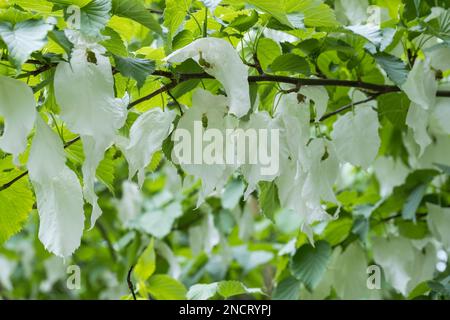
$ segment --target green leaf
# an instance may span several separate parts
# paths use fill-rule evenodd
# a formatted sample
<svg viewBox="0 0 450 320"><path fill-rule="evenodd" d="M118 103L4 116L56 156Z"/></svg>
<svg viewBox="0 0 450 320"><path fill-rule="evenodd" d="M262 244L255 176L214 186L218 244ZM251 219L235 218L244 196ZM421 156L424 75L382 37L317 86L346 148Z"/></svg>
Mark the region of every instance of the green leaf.
<svg viewBox="0 0 450 320"><path fill-rule="evenodd" d="M41 49L47 42L47 33L54 27L41 20L28 20L26 21L20 22L14 25L8 22L0 22L0 36L6 44L8 48L9 58L15 67L20 70L21 67L34 51Z"/></svg>
<svg viewBox="0 0 450 320"><path fill-rule="evenodd" d="M331 247L327 241L317 241L314 247L309 244L305 244L299 248L291 259L290 265L291 273L299 280L310 290L314 289L320 281L325 272L332 252Z"/></svg>
<svg viewBox="0 0 450 320"><path fill-rule="evenodd" d="M102 34L110 38L99 43L105 47L108 51L114 55L121 56L127 56L128 52L122 39L120 35L113 29L109 27L107 27L103 30Z"/></svg>
<svg viewBox="0 0 450 320"><path fill-rule="evenodd" d="M177 34L173 39L172 44L172 49L175 50L179 49L187 45L193 41L194 41L194 36L192 32L188 30L183 30Z"/></svg>
<svg viewBox="0 0 450 320"><path fill-rule="evenodd" d="M108 150L105 154L105 156L99 164L96 171L96 176L113 194L114 192L115 168L113 157L113 150ZM81 165L84 161L85 158L81 141L77 141L69 146L65 150L69 159L77 165Z"/></svg>
<svg viewBox="0 0 450 320"><path fill-rule="evenodd" d="M14 25L14 24L25 21L26 20L34 19L38 19L39 17L38 16L28 12L16 9L16 8L11 7L3 11L2 9L0 12L0 21L3 22L8 22Z"/></svg>
<svg viewBox="0 0 450 320"><path fill-rule="evenodd" d="M243 195L245 190L245 186L243 182L241 180L237 179L233 179L233 180L229 182L225 188L225 189L222 196L222 206L223 208L233 210L238 204Z"/></svg>
<svg viewBox="0 0 450 320"><path fill-rule="evenodd" d="M187 299L192 300L207 300L214 296L217 292L218 282L213 282L215 283L207 284L196 284L190 287L188 292L187 293Z"/></svg>
<svg viewBox="0 0 450 320"><path fill-rule="evenodd" d="M73 45L66 36L64 32L65 31L57 30L53 30L48 33L48 37L55 42L67 53L69 57L72 51Z"/></svg>
<svg viewBox="0 0 450 320"><path fill-rule="evenodd" d="M218 285L217 291L220 295L226 299L232 296L240 295L243 294L262 293L261 289L255 288L248 288L242 283L238 281L221 281Z"/></svg>
<svg viewBox="0 0 450 320"><path fill-rule="evenodd" d="M207 284L198 284L191 286L187 294L187 298L190 300L206 300L212 298L217 293L226 299L233 296L245 294L253 294L257 293L262 294L261 290L257 288L248 288L242 283L238 281L223 281Z"/></svg>
<svg viewBox="0 0 450 320"><path fill-rule="evenodd" d="M329 223L324 231L323 235L323 239L329 242L333 246L337 245L345 240L349 234L352 228L353 223L352 219L348 218L340 218Z"/></svg>
<svg viewBox="0 0 450 320"><path fill-rule="evenodd" d="M191 5L191 0L182 1L176 0L166 0L166 6L164 12L164 26L168 27L170 35L174 35L178 29L178 27L182 24L185 19Z"/></svg>
<svg viewBox="0 0 450 320"><path fill-rule="evenodd" d="M278 43L277 44L274 40L267 38L263 38L258 41L257 50L257 56L263 70L268 70L269 65L272 63L275 58L281 55L281 49Z"/></svg>
<svg viewBox="0 0 450 320"><path fill-rule="evenodd" d="M114 58L116 65L117 70L125 77L130 77L136 80L138 88L140 88L144 85L146 78L154 72L155 68L155 61L150 60L135 58L122 57L114 55Z"/></svg>
<svg viewBox="0 0 450 320"><path fill-rule="evenodd" d="M297 73L301 73L305 75L309 75L310 69L306 59L295 54L291 53L287 53L277 57L270 65L269 68L272 72L284 71Z"/></svg>
<svg viewBox="0 0 450 320"><path fill-rule="evenodd" d="M336 19L334 11L326 4L319 0L285 0L285 9L287 13L297 12L301 12L304 16L305 25L311 27L334 27L339 25Z"/></svg>
<svg viewBox="0 0 450 320"><path fill-rule="evenodd" d="M384 53L378 53L374 55L376 61L382 68L386 73L389 78L398 86L402 85L406 81L408 74L408 70L406 66L403 61L396 57L392 55Z"/></svg>
<svg viewBox="0 0 450 320"><path fill-rule="evenodd" d="M156 267L156 258L154 248L154 239L152 238L151 242L140 256L136 265L134 268L134 273L138 279L138 280L143 282L149 279L154 272Z"/></svg>
<svg viewBox="0 0 450 320"><path fill-rule="evenodd" d="M74 5L80 7L78 8L82 8L84 7L93 1L94 0L47 0L49 1L53 3L54 3L67 6Z"/></svg>
<svg viewBox="0 0 450 320"><path fill-rule="evenodd" d="M403 219L407 220L411 220L415 221L416 219L416 213L419 206L425 193L427 188L427 184L421 184L414 188L414 189L408 197L406 201L402 211L402 215Z"/></svg>
<svg viewBox="0 0 450 320"><path fill-rule="evenodd" d="M114 155L114 151L115 150L111 149L105 153L105 157L101 160L97 168L96 173L96 177L107 187L110 192L114 194L115 169L115 165L113 155Z"/></svg>
<svg viewBox="0 0 450 320"><path fill-rule="evenodd" d="M186 289L183 284L174 279L166 275L158 274L154 275L149 279L147 287L148 292L157 300L182 300L186 299Z"/></svg>
<svg viewBox="0 0 450 320"><path fill-rule="evenodd" d="M93 0L88 4L81 8L80 16L81 24L81 32L89 36L95 36L99 35L100 31L103 30L110 18L111 4L111 0Z"/></svg>
<svg viewBox="0 0 450 320"><path fill-rule="evenodd" d="M229 297L246 293L246 289L244 285L241 282L237 281L223 281L219 283L218 288L218 293L225 298L229 298Z"/></svg>
<svg viewBox="0 0 450 320"><path fill-rule="evenodd" d="M450 166L442 164L435 163L434 165L440 169L444 173L449 176L450 176Z"/></svg>
<svg viewBox="0 0 450 320"><path fill-rule="evenodd" d="M298 299L300 295L300 288L301 282L293 276L289 276L281 281L277 286L274 291L272 298L275 300L298 300Z"/></svg>
<svg viewBox="0 0 450 320"><path fill-rule="evenodd" d="M260 181L259 186L259 203L263 214L268 218L273 221L275 214L280 208L280 204L278 196L278 190L276 184L273 182Z"/></svg>
<svg viewBox="0 0 450 320"><path fill-rule="evenodd" d="M417 222L401 220L396 223L399 229L400 235L401 235L407 238L414 239L423 239L428 234L428 230L426 222L422 221L415 221Z"/></svg>
<svg viewBox="0 0 450 320"><path fill-rule="evenodd" d="M22 178L13 184L8 188L0 191L0 244L2 244L12 236L21 230L29 215L33 207L34 201L33 194L30 189L26 178ZM14 170L8 173L0 173L0 187L20 175L20 172Z"/></svg>
<svg viewBox="0 0 450 320"><path fill-rule="evenodd" d="M122 17L131 19L139 23L153 31L159 34L162 34L162 30L160 25L157 21L145 6L143 0L112 0L112 14Z"/></svg>
<svg viewBox="0 0 450 320"><path fill-rule="evenodd" d="M251 14L249 16L247 15L240 15L235 18L228 26L232 27L241 32L244 32L248 30L258 22L258 15L256 11L252 10Z"/></svg>
<svg viewBox="0 0 450 320"><path fill-rule="evenodd" d="M388 94L384 94L377 98L378 105L378 111L379 115L385 117L396 127L400 129L404 129L406 122L406 118L410 102L405 93L389 93Z"/></svg>

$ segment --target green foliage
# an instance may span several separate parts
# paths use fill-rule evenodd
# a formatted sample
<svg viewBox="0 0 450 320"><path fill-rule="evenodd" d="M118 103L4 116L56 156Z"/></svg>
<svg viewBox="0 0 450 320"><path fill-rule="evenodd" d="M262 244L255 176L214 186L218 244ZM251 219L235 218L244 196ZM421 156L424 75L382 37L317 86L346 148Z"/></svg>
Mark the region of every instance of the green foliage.
<svg viewBox="0 0 450 320"><path fill-rule="evenodd" d="M450 235L450 90L450 13L447 1L381 0L259 0L187 1L169 0L0 0L0 75L3 86L0 95L0 298L17 299L284 299L450 299ZM190 124L197 120L205 127L223 132L227 129L279 129L279 171L264 177L258 164L189 164L177 162L175 128L195 133ZM80 290L68 290L66 265L82 266ZM381 288L372 290L367 285L369 266L381 267ZM203 152L212 140L193 146ZM80 10L80 26L72 20ZM254 148L245 156L261 155ZM7 89L10 80L19 90Z"/></svg>
<svg viewBox="0 0 450 320"><path fill-rule="evenodd" d="M122 17L128 18L133 20L143 25L153 31L158 33L162 33L161 28L158 22L149 11L145 7L144 1L140 0L112 0L112 14Z"/></svg>
<svg viewBox="0 0 450 320"><path fill-rule="evenodd" d="M34 198L32 192L29 188L26 179L21 179L21 180L8 189L0 191L0 243L4 243L9 238L21 230L29 215L34 203ZM8 173L2 173L0 176L0 186L8 182L13 178L18 177L20 173L15 170Z"/></svg>
<svg viewBox="0 0 450 320"><path fill-rule="evenodd" d="M139 89L143 86L147 77L152 74L155 69L155 65L154 61L144 59L123 57L118 56L114 56L115 61L117 70L125 77L129 77L135 79Z"/></svg>
<svg viewBox="0 0 450 320"><path fill-rule="evenodd" d="M326 271L327 265L331 255L331 248L328 242L324 241L319 241L315 243L314 248L311 244L306 244L297 249L290 263L290 267L292 274L306 286L310 290L314 289L320 281Z"/></svg>

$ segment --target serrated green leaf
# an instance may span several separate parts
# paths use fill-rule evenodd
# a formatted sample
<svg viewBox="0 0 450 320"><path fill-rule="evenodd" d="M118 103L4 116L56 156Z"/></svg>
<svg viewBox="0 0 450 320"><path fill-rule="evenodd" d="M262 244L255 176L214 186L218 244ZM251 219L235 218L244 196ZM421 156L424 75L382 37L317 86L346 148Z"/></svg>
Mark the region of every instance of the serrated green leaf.
<svg viewBox="0 0 450 320"><path fill-rule="evenodd" d="M416 213L419 206L426 191L427 185L428 184L421 184L414 188L413 190L409 196L408 197L405 203L402 211L402 215L403 219L407 220L411 220L415 221L416 219Z"/></svg>
<svg viewBox="0 0 450 320"><path fill-rule="evenodd" d="M121 56L127 56L128 52L122 39L120 35L114 29L107 27L103 30L102 34L105 36L109 37L109 39L102 41L100 44L105 47L108 51L114 55Z"/></svg>
<svg viewBox="0 0 450 320"><path fill-rule="evenodd" d="M400 129L404 128L406 124L406 118L410 102L406 95L403 93L389 93L380 96L377 100L378 104L378 114L385 117L396 127Z"/></svg>
<svg viewBox="0 0 450 320"><path fill-rule="evenodd" d="M164 12L164 26L168 27L170 35L174 35L179 27L183 22L188 12L191 5L192 0L181 1L177 0L166 0L166 6Z"/></svg>
<svg viewBox="0 0 450 320"><path fill-rule="evenodd" d="M244 32L248 30L258 22L258 16L257 11L253 10L250 15L240 15L235 18L228 26L232 27L241 32Z"/></svg>
<svg viewBox="0 0 450 320"><path fill-rule="evenodd" d="M275 213L280 209L280 204L278 196L278 189L275 183L271 182L262 181L258 184L259 186L259 202L262 213L268 218L273 221Z"/></svg>
<svg viewBox="0 0 450 320"><path fill-rule="evenodd" d="M161 300L182 300L186 299L186 289L183 284L172 278L166 275L161 274L157 274L152 276L148 281L147 288L148 292L156 299Z"/></svg>
<svg viewBox="0 0 450 320"><path fill-rule="evenodd" d="M267 38L263 38L258 41L257 52L257 56L263 70L268 70L269 65L272 63L275 58L281 55L281 49L279 45L274 40Z"/></svg>
<svg viewBox="0 0 450 320"><path fill-rule="evenodd" d="M9 238L21 230L29 215L33 207L34 201L33 193L30 189L26 178L22 178L13 184L8 188L0 191L0 244L4 243ZM0 173L0 187L20 175L20 172L15 170L7 173Z"/></svg>
<svg viewBox="0 0 450 320"><path fill-rule="evenodd" d="M310 69L308 64L305 58L299 56L293 53L288 53L280 56L276 57L270 65L269 68L272 72L286 71L288 72L301 73L305 75L309 75Z"/></svg>
<svg viewBox="0 0 450 320"><path fill-rule="evenodd" d="M397 85L402 85L406 81L408 74L408 70L404 62L397 57L384 53L377 53L374 57L376 61L382 68L386 73L389 78Z"/></svg>
<svg viewBox="0 0 450 320"><path fill-rule="evenodd" d="M116 65L117 70L125 77L130 77L136 80L138 88L140 88L144 85L146 78L154 72L155 68L155 62L151 60L136 58L122 57L114 55L114 58Z"/></svg>
<svg viewBox="0 0 450 320"><path fill-rule="evenodd" d="M159 34L162 34L162 30L160 25L158 22L144 5L144 1L140 0L112 0L112 14L122 17L131 19L143 25L153 31Z"/></svg>
<svg viewBox="0 0 450 320"><path fill-rule="evenodd" d="M137 263L134 268L134 273L138 279L140 281L144 282L149 279L154 272L156 267L156 257L154 247L154 239L152 239L150 243L144 251L139 258Z"/></svg>
<svg viewBox="0 0 450 320"><path fill-rule="evenodd" d="M301 282L299 280L292 276L288 276L288 277L284 279L279 283L278 284L275 289L272 298L275 300L298 300L300 293Z"/></svg>
<svg viewBox="0 0 450 320"><path fill-rule="evenodd" d="M306 286L309 290L313 290L317 285L326 271L327 265L331 255L331 247L327 241L317 241L314 247L310 244L306 244L300 247L290 261L290 269L292 274Z"/></svg>

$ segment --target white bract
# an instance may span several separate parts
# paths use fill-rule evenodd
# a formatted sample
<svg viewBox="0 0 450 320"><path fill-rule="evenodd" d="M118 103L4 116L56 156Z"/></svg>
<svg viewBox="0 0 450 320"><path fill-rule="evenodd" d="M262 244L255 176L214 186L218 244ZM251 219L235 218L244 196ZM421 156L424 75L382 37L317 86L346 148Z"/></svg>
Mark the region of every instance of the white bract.
<svg viewBox="0 0 450 320"><path fill-rule="evenodd" d="M129 144L124 149L124 153L129 165L129 178L132 178L138 171L138 178L139 186L142 186L145 176L145 168L150 162L154 153L159 150L160 150L163 142L170 133L172 127L172 123L176 115L174 111L164 111L159 108L155 108L150 110L139 116L137 120L133 124L130 130Z"/></svg>
<svg viewBox="0 0 450 320"><path fill-rule="evenodd" d="M430 230L434 237L440 241L446 250L450 250L450 235L448 231L450 227L450 208L444 208L427 202L427 207L428 211L427 220L428 226Z"/></svg>
<svg viewBox="0 0 450 320"><path fill-rule="evenodd" d="M401 160L390 157L380 157L375 161L373 166L375 175L377 178L380 185L380 193L382 197L388 197L392 192L395 187L403 184L409 172L408 168L403 164Z"/></svg>
<svg viewBox="0 0 450 320"><path fill-rule="evenodd" d="M226 139L219 140L211 138L212 142L204 145L197 143L199 142L195 139L203 134L197 131L195 123L202 123L205 129L214 129L221 133L221 137L225 137L227 128L231 129L236 127L238 122L236 118L226 115L226 109L227 101L226 97L214 95L207 91L198 88L194 93L192 99L192 107L187 110L180 119L176 129L172 137L174 141L174 147L172 153L172 159L175 163L179 163L182 169L187 173L201 179L202 183L201 191L198 200L197 205L199 205L205 200L203 199L214 191L221 191L232 172L236 169L236 165L226 164L224 159L226 155L218 153L212 158L219 160L214 163L208 163L203 160L203 154L207 152L211 146L219 144L218 148L215 148L216 152L227 149L226 144ZM189 155L182 154L189 151ZM194 139L188 141L192 136ZM187 132L190 136L186 136Z"/></svg>
<svg viewBox="0 0 450 320"><path fill-rule="evenodd" d="M18 157L27 148L27 137L34 125L36 114L36 105L33 93L30 87L25 83L18 80L0 75L0 116L4 117L5 123L4 133L0 138L0 149L13 155L14 164L19 164Z"/></svg>
<svg viewBox="0 0 450 320"><path fill-rule="evenodd" d="M381 143L378 131L379 128L378 113L367 106L359 106L353 111L347 113L334 122L331 135L337 154L341 161L350 163L356 166L360 166L366 170L372 164L378 152Z"/></svg>
<svg viewBox="0 0 450 320"><path fill-rule="evenodd" d="M168 62L175 63L179 63L191 58L201 65L207 73L211 75L221 82L228 96L227 104L230 112L238 117L242 117L248 112L250 108L249 85L247 80L248 76L248 67L244 65L235 49L230 43L223 39L210 37L196 40L188 45L172 53L166 58Z"/></svg>
<svg viewBox="0 0 450 320"><path fill-rule="evenodd" d="M55 74L55 93L56 99L61 109L60 115L71 131L80 135L83 143L83 148L85 155L85 161L82 168L84 184L83 190L85 198L93 207L91 218L91 228L101 214L101 210L97 203L97 196L94 191L95 174L98 165L104 156L104 152L112 145L118 129L124 125L127 113L128 97L117 99L114 94L114 80L111 71L111 65L108 57L104 56L105 49L99 45L86 42L75 34L70 34L75 46L72 52L70 63L59 62Z"/></svg>
<svg viewBox="0 0 450 320"><path fill-rule="evenodd" d="M303 86L299 91L299 93L305 96L308 100L312 100L314 103L316 113L315 116L315 120L317 123L322 116L323 116L326 111L329 98L328 92L324 87L316 86Z"/></svg>
<svg viewBox="0 0 450 320"><path fill-rule="evenodd" d="M41 20L36 20L21 21L12 26L9 22L0 22L0 36L8 47L10 58L13 62L16 68L20 70L22 66L34 51L39 50L47 43L47 34L53 27L53 25L48 24Z"/></svg>
<svg viewBox="0 0 450 320"><path fill-rule="evenodd" d="M141 212L141 208L143 200L143 198L138 185L130 181L126 180L122 184L122 197L117 205L118 215L121 221L125 227L129 227L132 221L138 217Z"/></svg>
<svg viewBox="0 0 450 320"><path fill-rule="evenodd" d="M424 60L416 59L416 60L412 69L409 73L406 82L400 87L407 95L410 100L426 110L430 108L435 104L435 100L437 88L437 84L434 72L431 70L428 62Z"/></svg>
<svg viewBox="0 0 450 320"><path fill-rule="evenodd" d="M298 101L296 92L280 96L276 112L276 121L281 131L280 136L280 173L276 180L280 202L283 208L289 209L296 213L300 219L302 228L312 239L312 231L309 226L314 222L326 220L330 218L321 203L322 200L337 203L332 188L338 173L338 163L334 148L331 144L323 139L314 139L310 141L310 121L309 104ZM306 90L303 92L313 99L314 90ZM327 104L316 97L315 104Z"/></svg>
<svg viewBox="0 0 450 320"><path fill-rule="evenodd" d="M279 161L271 162L274 167L273 174L263 174L263 167L267 167L267 159L279 159L278 155L279 151L279 142L278 136L273 136L273 130L279 129L276 122L270 116L267 112L259 112L251 114L250 119L247 123L240 123L240 128L249 133L265 132L267 135L267 139L262 138L267 143L268 149L264 150L260 146L261 141L254 141L250 138L246 139L246 136L240 137L244 143L248 143L248 149L246 147L247 159L254 157L256 161L251 164L249 160L241 166L241 171L243 175L248 183L244 196L245 200L255 190L258 182L263 181L273 181L279 173ZM256 138L261 139L261 135ZM263 155L264 151L268 153ZM273 151L270 147L269 146L273 147Z"/></svg>
<svg viewBox="0 0 450 320"><path fill-rule="evenodd" d="M432 140L428 133L428 129L429 115L428 111L424 109L419 105L413 102L412 102L409 107L406 119L406 123L408 127L412 130L414 139L420 149L419 156L423 154L427 146L431 144Z"/></svg>
<svg viewBox="0 0 450 320"><path fill-rule="evenodd" d="M357 299L365 299L369 298L369 291L367 287L367 259L364 250L358 243L354 242L347 247L344 252L337 257L333 274L333 286L335 289L338 296L342 299L348 300Z"/></svg>
<svg viewBox="0 0 450 320"><path fill-rule="evenodd" d="M84 227L83 197L80 183L75 173L65 165L66 159L63 145L58 135L38 116L36 122L36 131L30 152L28 163L29 176L35 191L37 202L37 207L40 219L39 238L47 250L59 256L64 257L70 256L79 246Z"/></svg>
<svg viewBox="0 0 450 320"><path fill-rule="evenodd" d="M194 255L204 252L210 254L212 250L220 241L220 235L217 229L214 224L214 219L212 214L208 213L203 217L200 225L189 228L189 243L192 251Z"/></svg>
<svg viewBox="0 0 450 320"><path fill-rule="evenodd" d="M417 247L410 239L399 237L390 237L388 238L375 238L373 241L373 253L375 262L382 267L387 281L392 285L392 287L405 296L420 283L432 279L435 268L436 258L436 251L431 243L421 247Z"/></svg>

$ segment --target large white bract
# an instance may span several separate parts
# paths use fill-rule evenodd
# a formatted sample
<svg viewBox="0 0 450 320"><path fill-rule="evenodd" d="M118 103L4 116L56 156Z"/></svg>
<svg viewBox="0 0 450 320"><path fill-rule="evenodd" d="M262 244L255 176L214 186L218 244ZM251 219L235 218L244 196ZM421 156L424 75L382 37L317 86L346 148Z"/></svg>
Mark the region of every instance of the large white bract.
<svg viewBox="0 0 450 320"><path fill-rule="evenodd" d="M56 255L63 257L69 256L79 247L84 227L83 199L80 183L75 173L66 166L66 158L62 141L38 115L36 122L36 131L30 152L28 163L29 176L36 194L37 206L40 219L39 234L39 239L48 250Z"/></svg>
<svg viewBox="0 0 450 320"><path fill-rule="evenodd" d="M248 67L244 65L238 54L232 45L224 39L214 38L201 38L182 48L172 53L166 58L169 63L179 63L191 58L201 65L206 72L214 77L221 82L227 94L228 98L227 104L231 113L238 117L242 117L248 112L250 108L249 85L247 80L248 74Z"/></svg>
<svg viewBox="0 0 450 320"><path fill-rule="evenodd" d="M59 63L55 73L55 93L56 99L61 109L60 115L71 131L80 135L83 143L83 148L86 158L82 168L83 174L83 189L85 198L93 207L91 218L91 227L102 213L97 201L98 198L94 190L95 175L97 167L104 156L104 152L113 144L118 131L124 124L127 113L128 97L121 99L115 98L114 89L114 80L111 71L111 64L108 57L104 56L105 50L102 46L84 40L79 34L69 34L75 46L72 52L70 63Z"/></svg>
<svg viewBox="0 0 450 320"><path fill-rule="evenodd" d="M27 148L27 137L33 127L36 115L35 107L36 103L31 88L21 81L4 76L0 76L0 116L4 117L5 123L4 133L0 138L0 149L13 155L14 163L19 164L18 157Z"/></svg>

